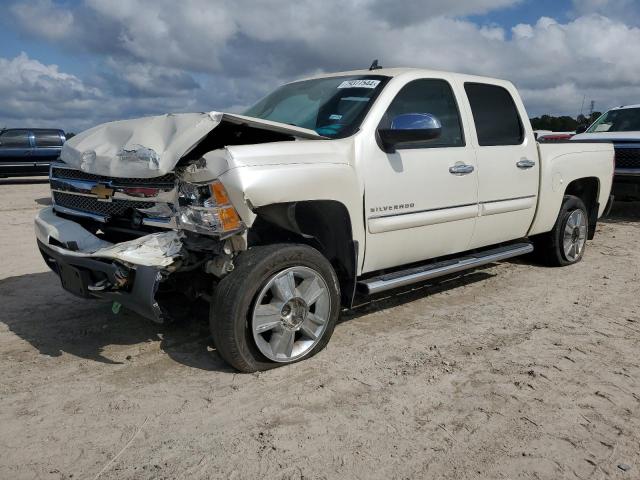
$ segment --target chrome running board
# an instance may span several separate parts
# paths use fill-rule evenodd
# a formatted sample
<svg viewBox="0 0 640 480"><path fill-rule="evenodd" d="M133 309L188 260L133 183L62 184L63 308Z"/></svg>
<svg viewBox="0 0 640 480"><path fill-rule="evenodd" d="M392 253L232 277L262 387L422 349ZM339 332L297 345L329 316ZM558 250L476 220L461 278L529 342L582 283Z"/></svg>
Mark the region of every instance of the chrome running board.
<svg viewBox="0 0 640 480"><path fill-rule="evenodd" d="M533 244L527 242L518 243L474 253L461 257L390 273L359 281L357 285L359 290L369 295L455 273L518 256L533 252Z"/></svg>

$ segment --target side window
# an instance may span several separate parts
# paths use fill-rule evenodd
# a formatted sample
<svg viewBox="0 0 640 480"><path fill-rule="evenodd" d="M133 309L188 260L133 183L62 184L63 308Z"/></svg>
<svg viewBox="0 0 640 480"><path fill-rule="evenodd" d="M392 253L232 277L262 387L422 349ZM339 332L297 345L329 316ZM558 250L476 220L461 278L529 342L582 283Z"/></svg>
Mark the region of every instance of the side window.
<svg viewBox="0 0 640 480"><path fill-rule="evenodd" d="M473 83L465 83L465 88L471 107L478 138L479 146L520 145L524 139L524 130L515 104L509 92L502 87L487 84Z"/></svg>
<svg viewBox="0 0 640 480"><path fill-rule="evenodd" d="M412 81L403 87L391 103L381 122L380 128L389 128L394 118L399 115L414 113L431 114L439 120L442 126L442 132L439 138L427 141L413 148L453 147L465 145L460 115L454 94L448 82L437 79L422 79Z"/></svg>
<svg viewBox="0 0 640 480"><path fill-rule="evenodd" d="M60 134L57 130L44 130L34 132L35 139L35 143L37 147L58 147L62 146L62 142Z"/></svg>
<svg viewBox="0 0 640 480"><path fill-rule="evenodd" d="M29 139L29 130L8 130L0 134L0 147L11 148L29 148L31 147Z"/></svg>

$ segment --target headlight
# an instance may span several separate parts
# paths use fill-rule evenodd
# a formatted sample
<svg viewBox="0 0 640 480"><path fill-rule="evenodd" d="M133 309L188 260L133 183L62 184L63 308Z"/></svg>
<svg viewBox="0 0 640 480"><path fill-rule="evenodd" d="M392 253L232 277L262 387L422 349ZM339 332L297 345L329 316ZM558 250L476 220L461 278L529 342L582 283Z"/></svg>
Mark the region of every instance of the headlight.
<svg viewBox="0 0 640 480"><path fill-rule="evenodd" d="M180 182L178 188L179 195L178 202L177 221L179 228L212 235L227 235L243 229L244 225L232 204L222 183L217 180L209 184L197 184Z"/></svg>

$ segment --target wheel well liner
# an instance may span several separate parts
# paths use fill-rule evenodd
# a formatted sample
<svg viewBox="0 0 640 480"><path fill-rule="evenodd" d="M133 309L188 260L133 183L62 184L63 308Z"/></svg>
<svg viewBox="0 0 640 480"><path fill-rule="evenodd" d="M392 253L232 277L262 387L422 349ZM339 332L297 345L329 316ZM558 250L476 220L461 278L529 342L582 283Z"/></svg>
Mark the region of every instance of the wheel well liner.
<svg viewBox="0 0 640 480"><path fill-rule="evenodd" d="M565 195L570 195L575 196L581 199L586 206L589 217L589 226L588 239L593 239L595 233L599 209L599 204L598 200L599 196L599 179L595 177L587 177L572 181L567 187L565 191Z"/></svg>
<svg viewBox="0 0 640 480"><path fill-rule="evenodd" d="M293 233L295 240L312 246L321 252L330 262L334 268L340 282L341 298L342 304L348 308L352 306L355 290L357 272L358 242L353 240L351 221L347 208L341 202L330 200L316 200L274 204L256 208L255 212L258 216L254 225L263 232L270 229L269 233L276 236L268 240L269 235L263 235L260 243L282 240L282 230Z"/></svg>

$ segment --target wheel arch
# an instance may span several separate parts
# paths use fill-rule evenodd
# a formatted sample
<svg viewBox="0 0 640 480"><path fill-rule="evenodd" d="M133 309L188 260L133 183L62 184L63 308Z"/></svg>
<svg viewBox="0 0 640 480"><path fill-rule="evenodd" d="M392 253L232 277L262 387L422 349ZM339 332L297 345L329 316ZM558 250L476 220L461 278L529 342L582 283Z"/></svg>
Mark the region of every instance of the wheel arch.
<svg viewBox="0 0 640 480"><path fill-rule="evenodd" d="M589 222L588 237L589 241L594 238L600 205L598 201L600 189L600 180L596 177L586 177L574 180L568 184L563 195L570 195L581 199L587 210Z"/></svg>
<svg viewBox="0 0 640 480"><path fill-rule="evenodd" d="M282 241L303 243L314 247L324 255L332 265L339 280L342 305L348 308L352 306L355 290L359 249L359 242L354 239L350 215L348 209L343 203L333 200L310 200L270 204L255 209L256 218L250 231L249 245L277 243Z"/></svg>

